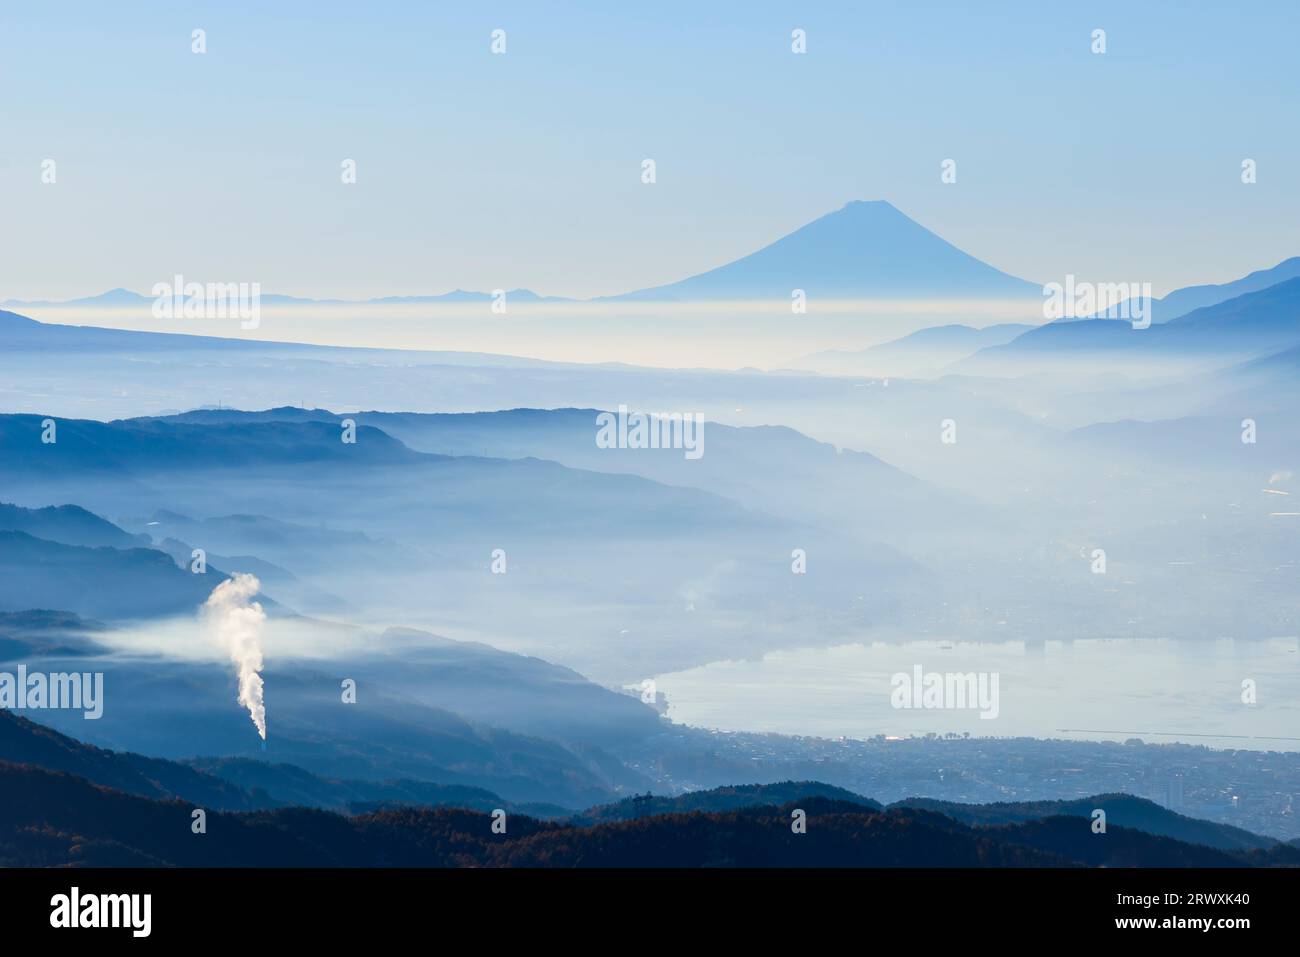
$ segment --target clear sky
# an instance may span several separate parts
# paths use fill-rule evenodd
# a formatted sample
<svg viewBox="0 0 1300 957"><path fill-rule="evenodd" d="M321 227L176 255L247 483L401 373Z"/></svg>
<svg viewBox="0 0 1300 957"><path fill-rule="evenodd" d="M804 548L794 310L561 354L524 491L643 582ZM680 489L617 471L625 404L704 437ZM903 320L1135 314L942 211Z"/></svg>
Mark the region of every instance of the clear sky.
<svg viewBox="0 0 1300 957"><path fill-rule="evenodd" d="M66 298L123 286L142 291L177 272L206 281L260 281L264 292L351 297L517 287L585 297L672 281L743 255L853 198L884 199L998 269L1043 283L1066 275L1152 282L1157 293L1192 282L1223 281L1300 253L1300 74L1294 52L1300 3L711 3L131 2L3 3L0 17L0 298ZM807 55L790 53L790 31L807 30ZM1240 183L1242 159L1258 161L1258 183ZM940 161L957 160L957 183L940 183ZM339 164L356 159L358 183L342 185ZM657 161L657 184L640 183L642 159ZM207 30L207 54L191 53L192 29ZM494 28L506 30L507 54L489 52ZM1107 53L1090 52L1093 29L1106 29ZM56 160L57 183L41 184L42 160Z"/></svg>

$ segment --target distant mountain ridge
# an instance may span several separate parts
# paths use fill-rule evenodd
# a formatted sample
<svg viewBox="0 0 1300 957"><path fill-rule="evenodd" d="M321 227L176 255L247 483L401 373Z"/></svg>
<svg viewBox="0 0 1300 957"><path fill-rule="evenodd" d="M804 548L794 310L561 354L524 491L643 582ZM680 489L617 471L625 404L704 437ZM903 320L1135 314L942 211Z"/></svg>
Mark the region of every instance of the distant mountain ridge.
<svg viewBox="0 0 1300 957"><path fill-rule="evenodd" d="M378 429L419 451L441 455L523 459L531 457L556 461L567 467L614 474L634 474L666 485L695 487L766 513L842 525L849 515L832 516L818 510L820 495L801 500L788 492L791 479L803 487L863 492L852 519L871 524L875 533L920 512L933 516L970 507L869 453L836 447L784 426L736 426L709 422L709 454L697 461L687 461L672 450L599 449L590 439L599 409L518 409L470 413L333 412L329 410L282 407L258 411L194 410L158 419L195 425L264 422L337 422L345 416ZM784 481L775 481L766 465L773 460L786 463Z"/></svg>
<svg viewBox="0 0 1300 957"><path fill-rule="evenodd" d="M58 419L56 441L46 444L39 441L45 416L0 414L0 449L4 450L0 474L80 469L90 473L199 468L236 468L243 464L290 464L313 463L319 466L360 461L373 465L437 461L437 456L415 452L376 428L358 424L355 444L340 442L341 428L322 422L283 423L279 422L248 423L240 427L209 427L156 420L127 420L107 423L82 419Z"/></svg>
<svg viewBox="0 0 1300 957"><path fill-rule="evenodd" d="M745 257L679 281L610 297L614 301L640 299L668 301L729 300L790 300L794 290L802 288L810 299L1011 298L1041 297L1041 286L1009 275L972 257L913 220L884 200L850 202Z"/></svg>
<svg viewBox="0 0 1300 957"><path fill-rule="evenodd" d="M1186 313L1163 324L1153 324L1147 328L1135 328L1129 321L1116 319L1082 320L1065 323L1049 323L1024 333L1007 344L983 349L954 367L963 371L996 365L999 361L1065 360L1087 356L1154 362L1165 360L1194 359L1228 362L1254 356L1261 356L1300 344L1300 276Z"/></svg>
<svg viewBox="0 0 1300 957"><path fill-rule="evenodd" d="M805 369L828 374L880 375L907 376L926 369L935 370L966 357L983 348L1005 344L1036 327L1022 323L1003 323L979 328L961 324L952 324L928 327L899 338L860 350L826 350L797 359L788 364L791 369Z"/></svg>
<svg viewBox="0 0 1300 957"><path fill-rule="evenodd" d="M1102 795L1074 800L982 805L911 799L888 806L812 780L733 786L668 797L641 795L559 819L560 809L536 808L555 819L545 823L481 788L407 781L330 781L293 766L242 759L202 759L183 763L93 748L18 716L0 712L0 864L241 864L245 866L419 864L438 866L655 866L752 865L988 866L993 865L1232 866L1300 864L1300 849L1232 827L1186 818L1130 795ZM207 807L227 838L210 851L171 833L171 824L186 819L195 804ZM510 810L509 838L493 835L487 813L498 806ZM1110 817L1105 835L1091 833L1090 809L1104 807ZM789 823L796 808L810 821L805 835L793 835ZM320 809L351 810L359 816L343 817Z"/></svg>
<svg viewBox="0 0 1300 957"><path fill-rule="evenodd" d="M665 814L683 814L695 812L724 812L763 806L778 806L794 801L817 799L879 812L885 808L878 801L863 797L845 789L813 781L791 781L772 784L741 785L689 792L675 796L659 796L648 794L630 797L614 804L593 807L568 819L570 823L585 826L600 823L631 820Z"/></svg>
<svg viewBox="0 0 1300 957"><path fill-rule="evenodd" d="M350 305L476 302L490 302L495 298L493 293L456 289L443 294L386 296L364 299L314 298L277 294L262 294L259 298L260 303L270 305ZM67 300L28 300L8 299L0 302L0 307L13 308L122 308L150 306L156 298L119 287L100 294ZM506 300L532 302L555 301L574 301L564 297L544 296L523 288L504 291Z"/></svg>
<svg viewBox="0 0 1300 957"><path fill-rule="evenodd" d="M1300 849L1281 843L1267 850L1228 852L1116 826L1095 835L1086 820L1064 816L992 827L972 827L920 808L884 810L817 797L729 811L654 815L584 827L510 814L506 834L495 834L489 814L449 808L398 808L348 817L298 806L249 814L212 810L206 825L222 839L193 841L189 827L192 804L173 800L152 800L93 785L71 774L0 761L0 866L162 866L789 867L1208 866L1223 867L1297 865ZM796 810L805 812L806 832L795 832L790 823Z"/></svg>
<svg viewBox="0 0 1300 957"><path fill-rule="evenodd" d="M93 618L131 620L178 614L193 615L218 584L228 576L212 565L205 575L195 575L177 565L167 553L148 547L116 548L67 545L34 537L22 531L0 531L0 612L58 608ZM265 604L272 605L264 595L260 598Z"/></svg>
<svg viewBox="0 0 1300 957"><path fill-rule="evenodd" d="M139 536L132 535L110 522L81 507L73 505L52 506L36 509L29 509L0 502L0 531L24 532L34 537L66 545L89 547L135 548L151 546L151 542Z"/></svg>
<svg viewBox="0 0 1300 957"><path fill-rule="evenodd" d="M156 547L148 535L133 535L84 508L68 505L35 509L0 503L0 611L15 613L39 609L55 609L104 620L125 620L194 613L226 575L211 555L204 575L194 575L188 568L192 549L178 556ZM95 646L79 634L63 638L63 646L80 655ZM265 595L258 595L269 613L281 615L281 607ZM48 644L39 634L34 642L25 642L33 649ZM20 647L24 640L13 638L11 647Z"/></svg>
<svg viewBox="0 0 1300 957"><path fill-rule="evenodd" d="M154 799L182 799L222 810L254 810L278 806L264 793L245 790L220 778L172 761L126 752L114 752L83 743L7 710L0 710L0 761L38 766L47 770L73 774L100 786Z"/></svg>
<svg viewBox="0 0 1300 957"><path fill-rule="evenodd" d="M504 291L507 301L565 303L623 301L789 300L796 289L814 299L1031 299L1043 296L1043 286L1003 272L973 257L901 212L887 200L853 200L747 255L677 281L589 299L539 294L523 287ZM1154 324L1165 323L1196 310L1300 276L1300 256L1222 284L1201 284L1177 289L1151 303ZM491 302L500 290L485 292L458 288L441 294L385 295L359 299L319 298L271 293L260 295L264 305L392 305ZM95 295L63 300L2 300L0 308L145 308L155 297L119 287ZM1065 324L1084 320L1069 318L1056 321Z"/></svg>
<svg viewBox="0 0 1300 957"><path fill-rule="evenodd" d="M1078 817L1091 820L1094 811L1100 809L1106 812L1107 825L1117 825L1155 835L1229 851L1267 849L1280 842L1232 826L1184 816L1151 801L1126 794L1106 794L1071 800L966 804L932 799L912 798L890 804L890 808L911 807L934 811L967 824L988 826L1013 824L1060 816Z"/></svg>
<svg viewBox="0 0 1300 957"><path fill-rule="evenodd" d="M106 627L97 621L82 618L73 613L38 609L29 609L19 612L0 612L0 661L16 661L38 657L56 657L63 658L104 654L109 650L93 637Z"/></svg>
<svg viewBox="0 0 1300 957"><path fill-rule="evenodd" d="M883 200L856 200L822 216L744 257L679 281L585 301L790 300L794 290L803 289L809 298L836 299L1027 299L1041 296L1041 286L995 269L954 246ZM259 300L264 305L395 305L491 301L494 294L458 289L438 295L383 296L360 300L318 299L264 293ZM12 308L144 308L153 301L152 297L119 287L98 295L62 301L7 299L0 306ZM522 302L576 302L580 300L557 296L542 296L526 288L506 291L506 299Z"/></svg>
<svg viewBox="0 0 1300 957"><path fill-rule="evenodd" d="M287 341L216 336L177 332L155 332L40 321L14 312L0 309L0 353L20 354L57 352L62 356L84 353L93 357L109 353L153 355L159 353L180 353L190 356L206 352L265 355L277 357L316 356L333 358L363 356L405 363L416 357L431 364L451 366L517 367L543 369L564 369L572 364L516 356L468 351L436 351L325 345Z"/></svg>
<svg viewBox="0 0 1300 957"><path fill-rule="evenodd" d="M1220 284L1206 284L1180 288L1153 302L1152 318L1155 323L1169 322L1200 308L1217 304L1250 292L1256 292L1300 276L1300 256L1288 258L1272 268L1257 270L1236 280Z"/></svg>

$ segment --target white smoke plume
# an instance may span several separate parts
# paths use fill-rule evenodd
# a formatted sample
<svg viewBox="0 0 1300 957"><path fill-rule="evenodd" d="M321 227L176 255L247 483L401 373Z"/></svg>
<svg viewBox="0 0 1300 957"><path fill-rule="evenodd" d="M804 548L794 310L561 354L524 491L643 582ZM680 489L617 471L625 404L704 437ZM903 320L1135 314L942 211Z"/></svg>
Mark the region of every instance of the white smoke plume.
<svg viewBox="0 0 1300 957"><path fill-rule="evenodd" d="M261 632L266 616L261 604L251 600L260 590L260 581L251 574L240 573L218 585L203 605L202 612L210 632L217 643L227 651L238 670L238 701L247 708L261 738L266 739L265 707L263 694Z"/></svg>

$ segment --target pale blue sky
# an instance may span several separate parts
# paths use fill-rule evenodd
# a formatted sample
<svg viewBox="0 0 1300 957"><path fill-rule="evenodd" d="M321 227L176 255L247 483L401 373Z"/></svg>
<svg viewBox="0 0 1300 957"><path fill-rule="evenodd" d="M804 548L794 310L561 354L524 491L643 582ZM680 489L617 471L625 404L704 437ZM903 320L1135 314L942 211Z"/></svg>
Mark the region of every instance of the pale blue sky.
<svg viewBox="0 0 1300 957"><path fill-rule="evenodd" d="M354 297L524 286L549 294L601 295L675 280L747 253L853 198L883 198L987 263L1036 282L1076 276L1152 281L1157 293L1192 282L1223 281L1300 253L1300 78L1292 48L1300 21L1296 2L1233 4L878 3L594 4L134 2L0 5L0 298L69 298L120 285L142 290L178 271L203 280L260 281L265 292ZM340 184L340 161L357 159L359 184ZM1259 183L1241 185L1240 161L1257 159ZM808 54L790 53L790 30L807 29ZM507 30L508 54L490 55L491 30ZM939 163L957 159L958 183L941 185ZM208 53L190 53L190 31L206 28ZM56 159L58 184L40 184L40 162ZM641 160L657 160L658 184L640 183ZM1106 29L1108 53L1090 53L1090 32Z"/></svg>

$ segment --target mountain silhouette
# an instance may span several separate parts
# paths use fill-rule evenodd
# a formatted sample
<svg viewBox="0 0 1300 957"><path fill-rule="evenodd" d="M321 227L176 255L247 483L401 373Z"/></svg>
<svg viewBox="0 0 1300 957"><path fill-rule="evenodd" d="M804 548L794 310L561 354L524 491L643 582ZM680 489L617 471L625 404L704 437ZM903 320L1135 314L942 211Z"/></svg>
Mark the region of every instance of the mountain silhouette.
<svg viewBox="0 0 1300 957"><path fill-rule="evenodd" d="M1108 826L1117 825L1155 835L1229 851L1266 849L1276 845L1277 841L1233 826L1184 816L1152 801L1127 794L1104 794L1078 799L1057 801L1001 802L990 804L965 804L934 799L912 798L891 804L890 808L911 807L933 811L970 825L1006 825L1057 817L1073 817L1090 819L1095 808L1106 811Z"/></svg>
<svg viewBox="0 0 1300 957"><path fill-rule="evenodd" d="M700 300L790 300L794 289L803 289L810 299L940 299L1041 297L1041 287L999 271L953 246L885 201L853 201L761 249L738 260L681 281L609 298L615 299Z"/></svg>
<svg viewBox="0 0 1300 957"><path fill-rule="evenodd" d="M106 750L81 742L6 710L0 710L0 761L36 766L51 771L66 772L100 786L147 798L188 800L203 806L225 810L250 810L270 808L278 805L264 794L252 789L244 789L231 782L177 762L130 753Z"/></svg>
<svg viewBox="0 0 1300 957"><path fill-rule="evenodd" d="M1180 288L1152 302L1152 321L1158 323L1167 322L1201 308L1217 304L1251 292L1259 291L1300 276L1300 257L1292 257L1271 268L1258 270L1236 280L1221 284L1206 284Z"/></svg>
<svg viewBox="0 0 1300 957"><path fill-rule="evenodd" d="M980 372L1003 363L1070 360L1088 356L1128 360L1157 361L1164 359L1221 359L1229 361L1276 352L1300 344L1300 276L1181 315L1165 323L1141 329L1122 319L1097 319L1050 323L1030 330L1007 344L983 349L954 367L964 372Z"/></svg>
<svg viewBox="0 0 1300 957"><path fill-rule="evenodd" d="M134 620L168 615L193 614L221 581L228 577L214 566L208 566L207 574L197 575L179 566L167 553L148 547L115 548L66 545L34 537L24 532L0 530L0 610L59 609L90 617L109 620ZM263 595L258 598L272 608L273 604Z"/></svg>
<svg viewBox="0 0 1300 957"><path fill-rule="evenodd" d="M456 289L446 293L422 295L394 295L357 300L339 299L320 299L272 293L260 295L259 300L262 305L353 305L491 302L494 298L493 293ZM156 298L119 287L100 294L68 300L24 300L10 299L0 302L0 306L15 308L151 308ZM561 297L544 296L527 289L519 288L504 292L508 301L526 302L569 301Z"/></svg>
<svg viewBox="0 0 1300 957"><path fill-rule="evenodd" d="M50 506L38 509L31 509L0 502L0 531L13 531L24 532L36 538L67 545L90 547L134 548L151 545L147 537L132 535L97 515L75 505Z"/></svg>
<svg viewBox="0 0 1300 957"><path fill-rule="evenodd" d="M326 811L297 807L247 813L212 810L206 815L206 839L195 841L191 828L193 804L176 800L153 800L98 786L71 774L0 761L0 866L50 866L729 867L1261 866L1300 863L1300 849L1280 844L1266 850L1228 852L1119 827L1095 835L1086 820L1061 816L995 827L971 827L932 812L907 807L886 811L818 797L722 812L656 815L583 827L511 814L505 834L494 833L489 814L452 808L397 808L349 817ZM797 834L790 825L795 810L806 812L807 832Z"/></svg>
<svg viewBox="0 0 1300 957"><path fill-rule="evenodd" d="M51 657L62 658L105 654L109 649L95 639L95 635L107 630L105 625L97 621L84 619L76 614L45 609L29 610L19 612L0 612L0 661L15 661L37 657Z"/></svg>
<svg viewBox="0 0 1300 957"><path fill-rule="evenodd" d="M640 866L1216 866L1297 865L1300 849L1243 831L1182 817L1129 795L1113 794L1069 801L966 805L914 799L886 807L844 789L810 781L724 787L672 797L637 796L562 819L538 820L560 809L511 805L483 788L416 781L349 781L325 779L289 765L241 759L208 759L184 763L95 748L17 716L0 712L0 866L521 866L527 867ZM194 841L189 826L194 807L207 809L208 832L221 839ZM1114 819L1105 834L1094 834L1084 808L1105 806ZM508 833L494 833L490 813L498 807L509 811ZM796 833L790 825L796 809L805 813L806 833Z"/></svg>
<svg viewBox="0 0 1300 957"><path fill-rule="evenodd" d="M883 200L852 201L745 257L677 282L598 299L593 301L626 300L790 300L794 289L803 289L811 299L1012 299L1041 297L1041 287L1003 272L967 254ZM490 293L456 290L439 295L386 296L363 300L312 299L272 294L262 295L262 304L402 304L476 302L491 300ZM152 299L125 289L115 289L100 295L62 302L6 300L2 305L15 308L148 306ZM524 302L572 301L519 289L508 292L506 298Z"/></svg>
<svg viewBox="0 0 1300 957"><path fill-rule="evenodd" d="M624 821L665 814L683 814L695 812L725 812L760 806L778 806L791 802L806 802L811 799L834 802L839 806L855 810L884 810L880 803L842 788L815 781L789 781L779 783L730 786L690 792L676 796L638 795L613 804L594 807L569 819L569 823L587 825Z"/></svg>
<svg viewBox="0 0 1300 957"><path fill-rule="evenodd" d="M983 348L1005 344L1035 327L1029 324L1003 323L980 328L957 324L928 327L897 339L859 350L827 350L811 354L789 363L791 368L828 374L913 376L927 369L933 370L964 358Z"/></svg>

